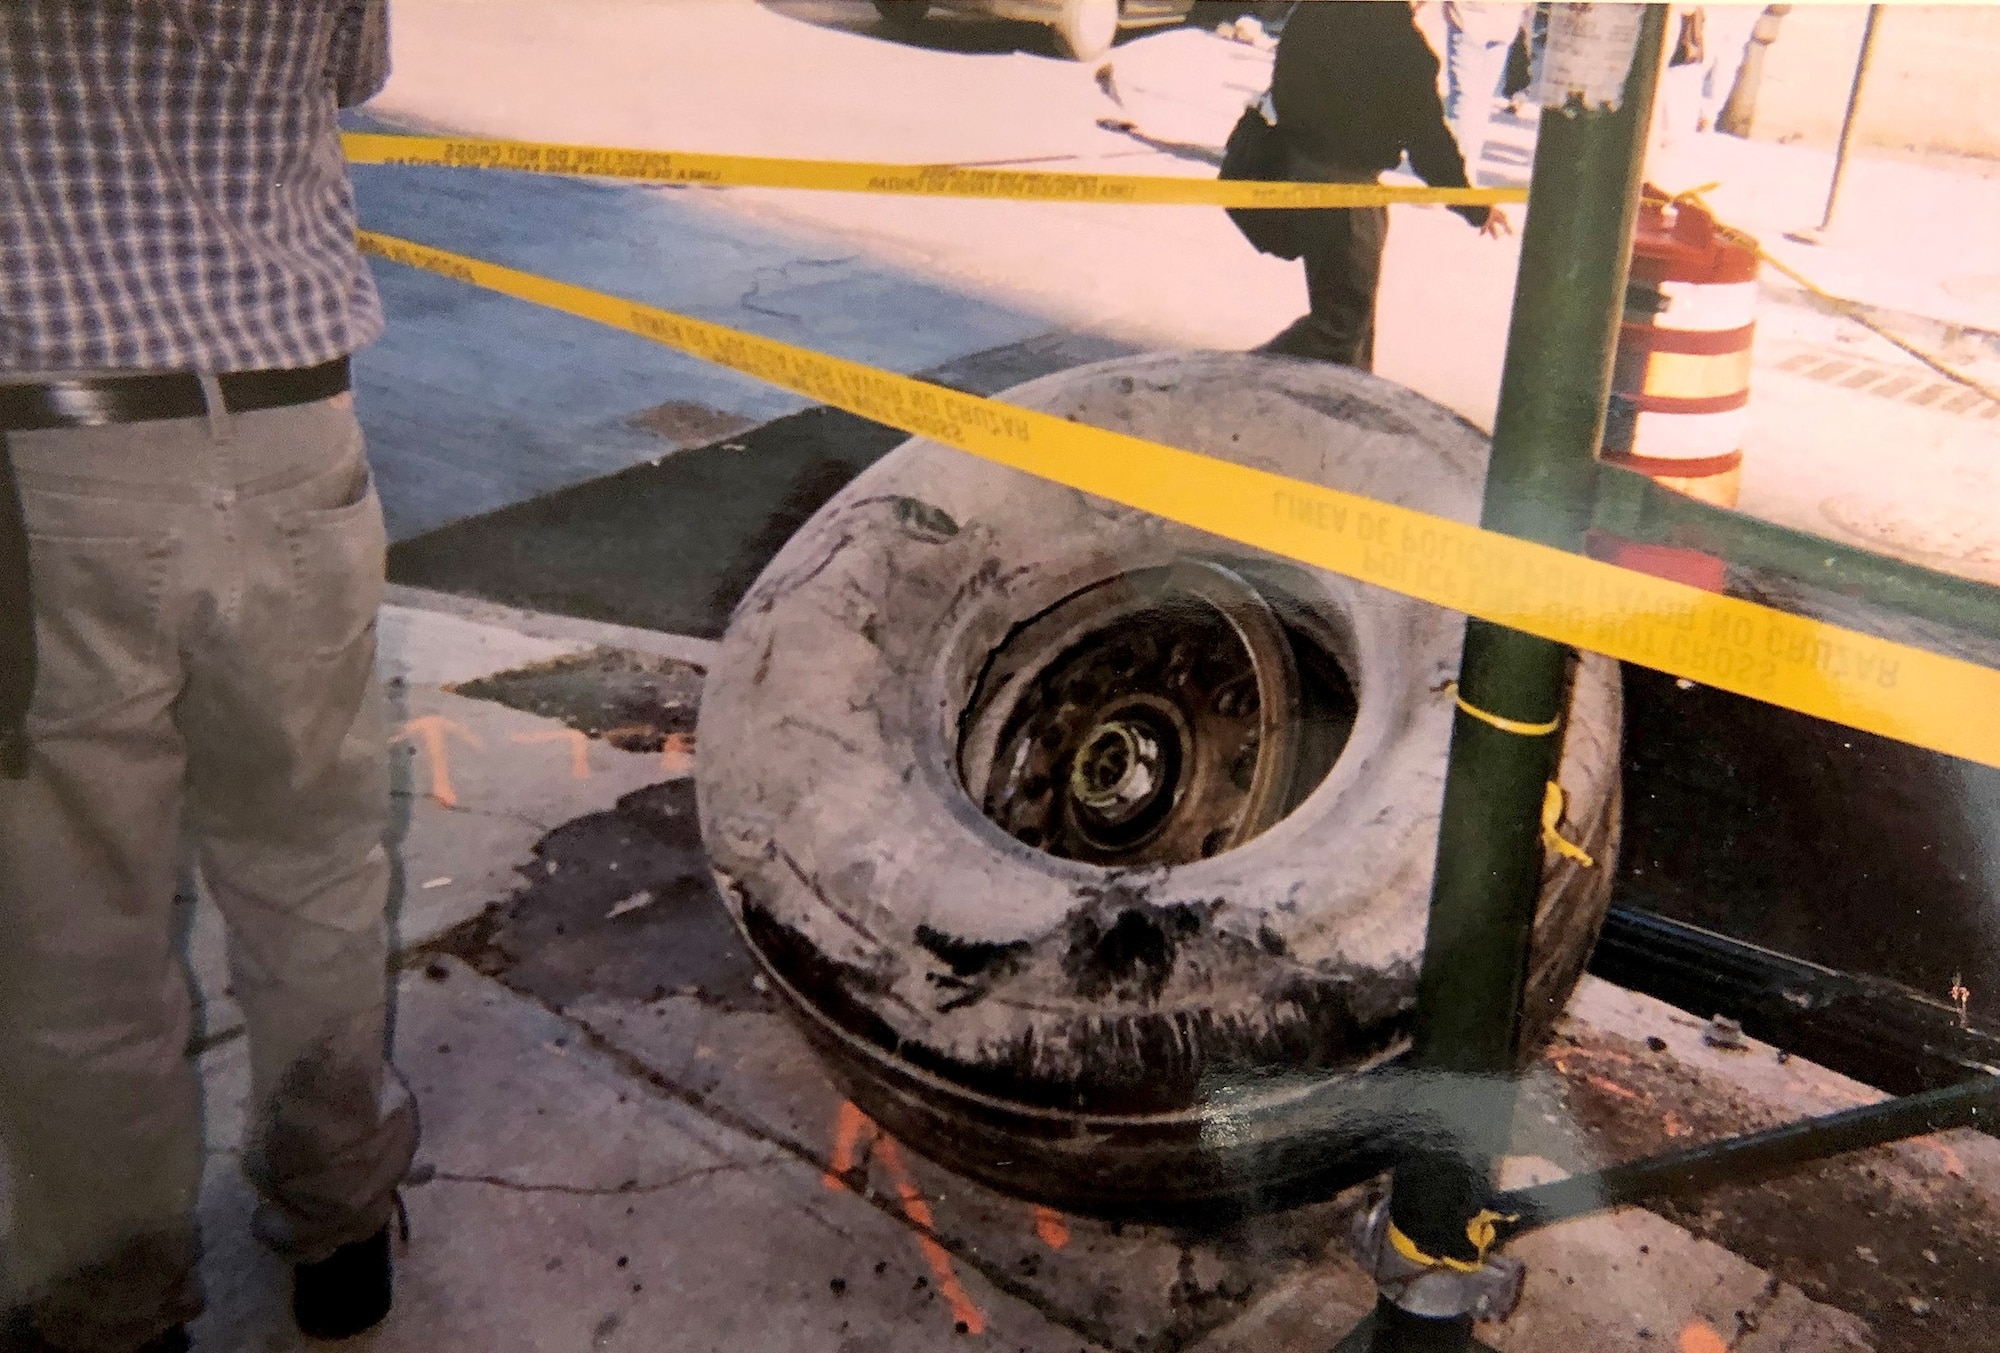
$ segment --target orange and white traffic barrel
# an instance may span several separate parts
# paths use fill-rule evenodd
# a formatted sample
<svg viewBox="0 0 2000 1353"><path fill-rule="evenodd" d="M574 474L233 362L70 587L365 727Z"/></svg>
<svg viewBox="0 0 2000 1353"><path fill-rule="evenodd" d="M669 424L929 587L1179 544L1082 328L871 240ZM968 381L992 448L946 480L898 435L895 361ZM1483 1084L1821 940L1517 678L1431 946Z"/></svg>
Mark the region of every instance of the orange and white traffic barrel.
<svg viewBox="0 0 2000 1353"><path fill-rule="evenodd" d="M1760 252L1755 240L1719 225L1703 205L1685 198L1671 199L1649 187L1640 208L1601 453L1602 460L1645 474L1667 488L1725 508L1737 504L1747 426ZM1722 562L1703 555L1604 539L1601 552L1614 561L1720 590Z"/></svg>

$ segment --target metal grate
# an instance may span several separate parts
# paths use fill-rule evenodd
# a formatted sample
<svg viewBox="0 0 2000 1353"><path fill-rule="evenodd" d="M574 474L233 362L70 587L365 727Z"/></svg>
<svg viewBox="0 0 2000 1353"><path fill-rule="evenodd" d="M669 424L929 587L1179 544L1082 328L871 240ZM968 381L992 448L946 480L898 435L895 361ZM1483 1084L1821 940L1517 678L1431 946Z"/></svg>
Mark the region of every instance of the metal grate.
<svg viewBox="0 0 2000 1353"><path fill-rule="evenodd" d="M1979 392L1923 372L1914 372L1852 357L1832 357L1820 350L1803 350L1776 363L1778 371L1891 400L1961 417L1990 420L2000 418L2000 404Z"/></svg>

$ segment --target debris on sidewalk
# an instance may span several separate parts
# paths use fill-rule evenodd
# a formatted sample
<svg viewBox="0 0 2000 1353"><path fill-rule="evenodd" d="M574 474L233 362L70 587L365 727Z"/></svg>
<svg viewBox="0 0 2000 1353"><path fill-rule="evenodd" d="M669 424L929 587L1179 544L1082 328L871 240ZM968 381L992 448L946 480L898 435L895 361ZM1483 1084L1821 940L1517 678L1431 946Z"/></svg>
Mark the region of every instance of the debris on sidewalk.
<svg viewBox="0 0 2000 1353"><path fill-rule="evenodd" d="M631 752L662 753L670 739L691 736L699 706L702 673L698 668L666 658L599 648L481 677L453 687L455 693L474 699L489 700L563 723L573 730Z"/></svg>
<svg viewBox="0 0 2000 1353"><path fill-rule="evenodd" d="M614 904L606 914L606 919L614 919L638 910L652 903L656 897L651 890L642 890Z"/></svg>
<svg viewBox="0 0 2000 1353"><path fill-rule="evenodd" d="M1278 38L1255 15L1243 15L1233 21L1218 25L1215 31L1218 36L1226 40L1251 46L1261 50L1275 50Z"/></svg>

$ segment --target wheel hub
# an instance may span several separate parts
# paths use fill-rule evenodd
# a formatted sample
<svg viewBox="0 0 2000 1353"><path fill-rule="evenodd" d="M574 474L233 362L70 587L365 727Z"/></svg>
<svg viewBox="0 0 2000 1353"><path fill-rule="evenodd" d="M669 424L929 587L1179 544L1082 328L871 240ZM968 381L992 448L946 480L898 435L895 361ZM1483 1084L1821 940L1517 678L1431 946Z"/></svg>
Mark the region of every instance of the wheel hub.
<svg viewBox="0 0 2000 1353"><path fill-rule="evenodd" d="M1100 724L1087 735L1083 746L1073 760L1070 791L1082 806L1114 822L1127 820L1155 798L1165 782L1161 775L1163 756L1161 744L1143 727L1127 720L1113 719Z"/></svg>
<svg viewBox="0 0 2000 1353"><path fill-rule="evenodd" d="M1269 828L1292 804L1301 685L1289 640L1267 603L1244 581L1220 566L1190 564L1132 574L1075 594L1024 627L997 651L962 723L960 778L988 817L1021 842L1066 858L1108 865L1178 864L1212 856Z"/></svg>

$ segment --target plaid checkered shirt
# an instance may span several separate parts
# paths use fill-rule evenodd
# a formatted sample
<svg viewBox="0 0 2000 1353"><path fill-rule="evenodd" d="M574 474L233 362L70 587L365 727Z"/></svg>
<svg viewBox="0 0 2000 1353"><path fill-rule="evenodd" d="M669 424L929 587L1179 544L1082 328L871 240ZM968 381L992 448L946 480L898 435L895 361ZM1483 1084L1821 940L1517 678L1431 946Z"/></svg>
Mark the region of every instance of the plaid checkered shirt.
<svg viewBox="0 0 2000 1353"><path fill-rule="evenodd" d="M387 75L386 0L0 0L0 378L83 370L223 372L308 367L351 352L379 335L383 322L372 278L354 243L355 209L338 136L337 108L358 103L379 90Z"/></svg>

